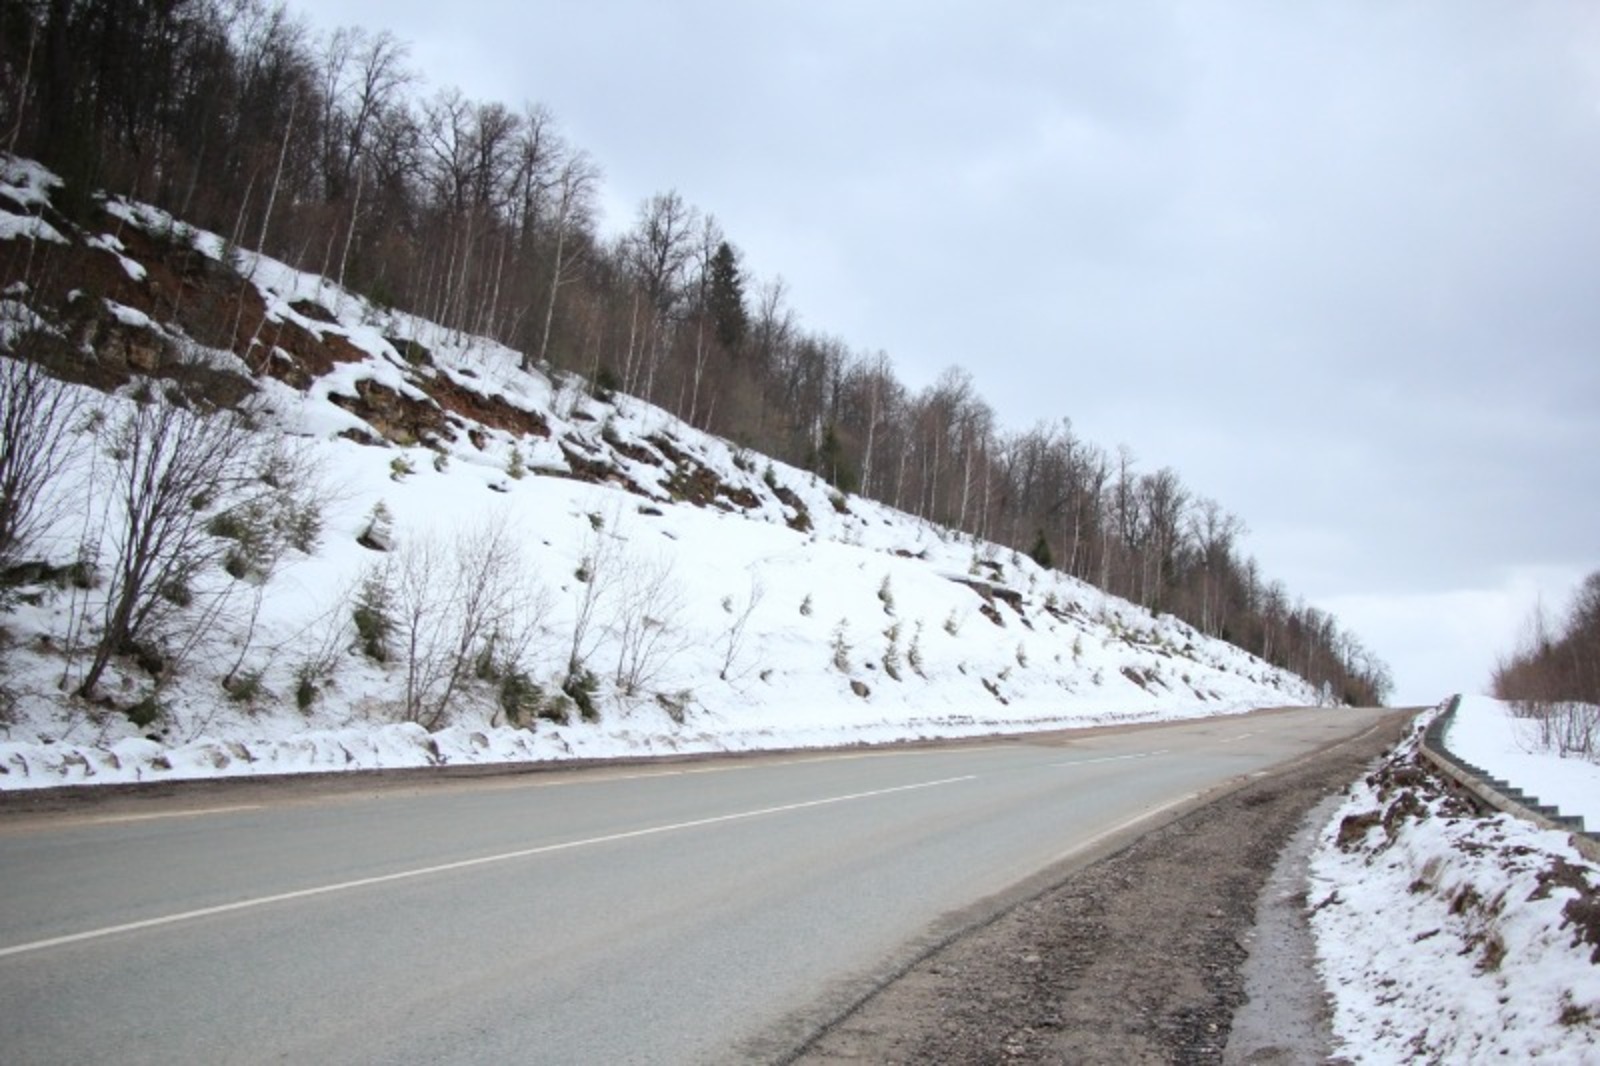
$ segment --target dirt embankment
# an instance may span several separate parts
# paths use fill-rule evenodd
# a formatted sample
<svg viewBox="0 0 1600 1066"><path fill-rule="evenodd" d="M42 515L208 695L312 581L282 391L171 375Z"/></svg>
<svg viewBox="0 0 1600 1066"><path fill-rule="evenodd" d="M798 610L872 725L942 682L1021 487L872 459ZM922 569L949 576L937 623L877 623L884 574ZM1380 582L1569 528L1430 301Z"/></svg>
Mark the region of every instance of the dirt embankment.
<svg viewBox="0 0 1600 1066"><path fill-rule="evenodd" d="M1245 1000L1242 964L1257 898L1279 852L1316 802L1360 778L1371 761L1402 738L1408 716L1396 715L1368 734L1252 782L1143 837L1120 853L1075 872L1051 888L926 958L829 1029L793 1061L805 1063L1220 1063L1235 1009Z"/></svg>

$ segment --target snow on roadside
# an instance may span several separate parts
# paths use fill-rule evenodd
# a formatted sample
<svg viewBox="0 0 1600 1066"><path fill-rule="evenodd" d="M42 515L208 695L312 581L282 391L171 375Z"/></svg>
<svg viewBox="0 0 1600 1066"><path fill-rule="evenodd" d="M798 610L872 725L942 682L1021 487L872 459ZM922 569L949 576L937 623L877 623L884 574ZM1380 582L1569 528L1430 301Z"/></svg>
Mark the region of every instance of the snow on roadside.
<svg viewBox="0 0 1600 1066"><path fill-rule="evenodd" d="M1358 1063L1505 1061L1600 1062L1600 869L1582 859L1563 833L1538 829L1509 815L1480 816L1445 790L1417 759L1417 745L1428 715L1420 719L1411 738L1365 781L1356 784L1321 834L1311 865L1309 899L1319 967L1334 1002L1333 1027L1338 1053Z"/></svg>
<svg viewBox="0 0 1600 1066"><path fill-rule="evenodd" d="M73 609L93 617L95 608L47 586L34 589L5 616L16 639L8 664L15 714L0 734L0 789L386 767L845 745L1191 717L1316 700L1305 683L1166 616L1157 617L1014 553L946 533L870 501L852 498L842 512L815 478L781 463L771 464L771 479L810 511L812 531L792 530L763 473L744 469L727 446L646 405L624 400L579 425L545 409L556 431L600 452L608 434L624 442L660 438L761 499L761 506L739 514L554 476L509 477L510 434L485 433L483 449L463 438L443 451L366 447L335 435L358 420L317 393L295 394L273 382L267 390L274 406L336 485L314 553L295 553L268 586L253 632L240 612L222 616L182 681L166 686L164 723L156 733L62 697L63 650L73 638ZM383 559L357 542L380 502L391 513L398 550L428 542L448 544L494 521L517 531L523 568L551 599L537 644L534 677L551 692L558 685L580 585L573 575L601 540L614 546L617 566L670 565L674 626L686 639L643 699L609 698L599 722L507 724L487 692L464 692L450 729L430 733L398 720L398 675L351 651L349 596L363 568ZM336 668L305 711L295 707L296 666L325 641L339 647ZM242 703L229 700L218 680L243 651L245 668L259 672L261 697ZM1014 591L1017 606L993 605L966 583L982 582ZM612 633L591 654L598 670L611 670L618 653ZM75 511L53 556L69 559L79 537ZM368 362L339 366L326 388L360 372L387 373ZM130 670L113 676L112 692L138 692L143 679ZM730 649L733 620L751 607L742 645ZM655 694L684 703L679 722ZM836 639L848 644L843 670L833 662ZM249 589L235 591L240 611L249 606ZM447 366L455 353L437 348L434 359ZM555 389L529 390L549 404Z"/></svg>
<svg viewBox="0 0 1600 1066"><path fill-rule="evenodd" d="M1540 746L1540 722L1516 716L1512 704L1482 696L1464 696L1445 735L1445 744L1455 756L1518 788L1541 803L1557 806L1563 815L1582 816L1589 831L1600 830L1600 764L1574 756L1563 757Z"/></svg>

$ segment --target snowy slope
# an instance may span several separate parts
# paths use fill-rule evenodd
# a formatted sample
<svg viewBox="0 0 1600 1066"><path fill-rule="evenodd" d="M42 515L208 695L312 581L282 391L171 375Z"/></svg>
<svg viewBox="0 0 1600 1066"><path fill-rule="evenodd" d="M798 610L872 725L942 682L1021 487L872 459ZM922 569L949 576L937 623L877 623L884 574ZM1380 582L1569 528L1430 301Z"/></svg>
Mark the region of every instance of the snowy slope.
<svg viewBox="0 0 1600 1066"><path fill-rule="evenodd" d="M1515 715L1513 704L1482 696L1464 696L1444 738L1451 753L1518 788L1542 803L1557 806L1564 815L1584 817L1587 829L1600 829L1600 764L1575 755L1563 757L1542 744L1540 722Z"/></svg>
<svg viewBox="0 0 1600 1066"><path fill-rule="evenodd" d="M1462 800L1447 793L1417 759L1415 747L1432 713L1417 722L1411 739L1372 776L1355 786L1323 832L1312 861L1309 892L1319 966L1333 999L1337 1053L1353 1062L1529 1062L1590 1063L1600 1061L1600 869L1580 856L1563 833L1541 830L1506 814L1478 816Z"/></svg>
<svg viewBox="0 0 1600 1066"><path fill-rule="evenodd" d="M518 353L373 304L273 260L237 252L226 257L264 309L247 362L208 348L201 354L216 371L254 380L270 426L321 472L323 529L311 552L291 551L264 586L211 571L202 580L227 603L159 692L160 719L140 728L122 712L156 687L133 662L116 662L99 705L65 696L82 665L67 653L96 609L96 591L34 585L4 614L11 713L0 743L0 787L461 762L844 744L1186 717L1317 701L1305 682L1166 616L1158 617L1001 548L952 534L865 499L838 496L811 474L738 450L630 397L595 398L581 379L520 370ZM534 637L520 664L548 697L549 716L513 726L490 683L471 678L431 730L406 718L403 668L362 655L351 614L362 575L438 559L438 581L466 543L497 531L514 546L519 608ZM111 258L118 286L93 313L154 345L184 339L144 294L163 265L129 249L177 240L224 267L224 242L140 204L108 202L106 232L77 235L87 253ZM88 502L65 513L45 543L51 563L66 564L98 530L104 556L104 448L87 439L70 484ZM556 705L587 605L593 609L581 656L598 679L598 721ZM11 284L2 308L6 343L56 315L26 282ZM46 202L51 179L40 167L7 161L0 193L31 210ZM0 210L0 252L22 240L73 240L35 216ZM359 544L380 509L389 516L388 552ZM625 661L642 628L656 644L643 671ZM142 379L136 372L105 405L112 423ZM244 698L230 698L221 681L230 672L253 679ZM437 604L437 626L449 628L453 607Z"/></svg>

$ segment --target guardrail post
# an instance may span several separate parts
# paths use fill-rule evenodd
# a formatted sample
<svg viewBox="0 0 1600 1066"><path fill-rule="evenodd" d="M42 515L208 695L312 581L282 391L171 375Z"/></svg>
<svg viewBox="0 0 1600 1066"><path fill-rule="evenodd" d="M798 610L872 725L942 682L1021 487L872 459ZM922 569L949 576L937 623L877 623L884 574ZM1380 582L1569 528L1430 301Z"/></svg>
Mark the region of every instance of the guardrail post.
<svg viewBox="0 0 1600 1066"><path fill-rule="evenodd" d="M1546 829L1569 833L1573 845L1588 861L1600 863L1600 836L1586 830L1582 816L1563 816L1555 806L1537 803L1537 797L1529 797L1522 790L1489 775L1479 768L1464 762L1448 750L1444 737L1462 699L1459 694L1451 697L1442 713L1436 716L1425 730L1419 750L1424 759L1445 777L1488 807L1508 813Z"/></svg>

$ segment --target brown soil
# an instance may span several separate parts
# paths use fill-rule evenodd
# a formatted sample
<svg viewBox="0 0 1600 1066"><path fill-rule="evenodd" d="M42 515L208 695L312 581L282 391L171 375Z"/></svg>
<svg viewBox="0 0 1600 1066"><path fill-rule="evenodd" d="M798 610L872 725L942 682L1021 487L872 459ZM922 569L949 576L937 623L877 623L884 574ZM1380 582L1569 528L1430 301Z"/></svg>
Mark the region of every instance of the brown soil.
<svg viewBox="0 0 1600 1066"><path fill-rule="evenodd" d="M1357 780L1376 757L1401 739L1409 716L1396 715L1372 732L1255 780L1142 837L1119 853L1071 872L1054 886L932 953L821 1034L792 1061L807 1063L1221 1063L1234 1010L1246 1000L1241 969L1260 891L1279 852L1317 801Z"/></svg>

